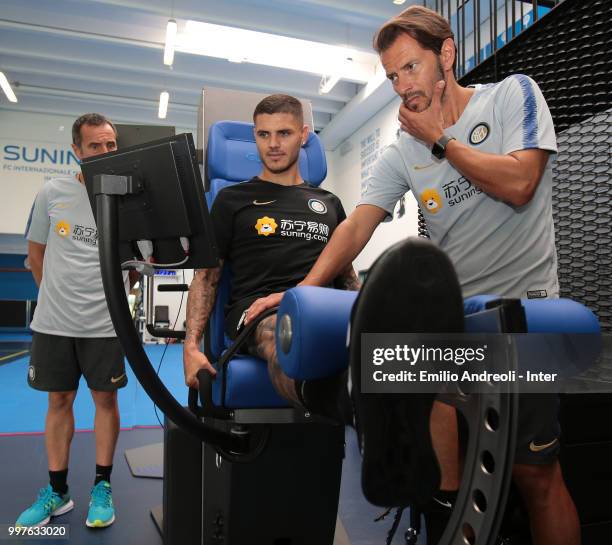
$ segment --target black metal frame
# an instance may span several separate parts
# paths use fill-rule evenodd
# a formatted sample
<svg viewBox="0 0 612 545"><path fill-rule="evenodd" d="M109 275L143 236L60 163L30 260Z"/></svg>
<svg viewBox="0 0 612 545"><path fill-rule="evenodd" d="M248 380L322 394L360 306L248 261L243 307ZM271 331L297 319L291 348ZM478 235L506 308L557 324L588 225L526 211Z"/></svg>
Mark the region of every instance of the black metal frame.
<svg viewBox="0 0 612 545"><path fill-rule="evenodd" d="M496 385L490 385L487 391L476 396L460 392L441 394L437 399L453 406L464 415L468 428L468 441L462 482L450 520L440 542L443 545L493 545L499 542L498 533L505 515L505 509L511 482L511 471L516 443L518 416L518 399L515 387L507 388L502 392ZM484 317L499 324L499 332L526 332L526 325L524 312L518 300L496 300L487 304L487 309L474 315L466 317L466 325L473 319L480 320ZM406 543L416 544L420 530L420 512L412 507L410 527L405 534ZM516 356L512 345L508 345L503 361L498 362L503 370L512 370L516 368Z"/></svg>
<svg viewBox="0 0 612 545"><path fill-rule="evenodd" d="M538 21L538 7L554 8L565 0L511 0L423 0L423 5L431 8L450 21L454 31L457 56L457 64L456 73L458 79L469 73L488 57L481 58L481 46L485 43L491 44L491 56L495 56L497 49L498 20L497 13L503 2L504 10L504 16L503 20L505 36L504 46L524 31L523 18L526 11L523 5L527 4L532 8L534 16L534 23ZM472 10L473 28L473 55L475 63L471 70L466 71L466 27L465 22L467 9ZM489 23L488 42L483 42L487 38L481 31L481 26L485 22L481 20L481 9L485 1L489 5ZM453 24L451 16L455 17L455 24ZM516 2L519 2L518 10Z"/></svg>
<svg viewBox="0 0 612 545"><path fill-rule="evenodd" d="M138 380L156 405L178 426L203 441L214 444L225 450L236 453L249 453L249 437L225 432L206 424L179 404L158 377L142 346L139 336L135 329L125 294L119 255L118 232L118 197L137 190L129 176L97 175L94 179L94 189L99 237L99 254L103 284L112 321L126 354L128 361Z"/></svg>
<svg viewBox="0 0 612 545"><path fill-rule="evenodd" d="M471 394L458 391L438 395L438 399L453 406L464 415L468 428L468 440L462 481L451 517L439 545L495 545L498 541L498 533L505 514L506 503L511 483L511 473L516 445L518 417L518 395L515 384L507 383L505 385L490 384L482 394ZM500 299L486 304L487 309L475 315L466 317L466 324L487 314L497 321L501 333L519 333L527 331L524 312L519 300L506 300ZM504 359L496 363L505 371L516 369L517 359L514 344L508 343Z"/></svg>

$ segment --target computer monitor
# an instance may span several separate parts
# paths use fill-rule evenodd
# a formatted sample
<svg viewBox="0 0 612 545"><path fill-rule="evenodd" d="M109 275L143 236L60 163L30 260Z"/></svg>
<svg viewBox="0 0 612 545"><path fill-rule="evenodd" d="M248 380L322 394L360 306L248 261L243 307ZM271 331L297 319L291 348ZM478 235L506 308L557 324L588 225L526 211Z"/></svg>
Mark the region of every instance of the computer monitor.
<svg viewBox="0 0 612 545"><path fill-rule="evenodd" d="M217 267L218 259L211 223L205 201L203 186L192 136L186 133L87 158L82 161L81 166L93 211L96 217L96 205L94 191L94 176L103 174L132 177L138 188L135 192L118 197L118 218L119 252L122 263L135 260L142 260L144 256L137 241L151 241L153 245L153 259L155 263L166 265L170 268L202 268ZM180 238L189 239L189 255L187 259Z"/></svg>
<svg viewBox="0 0 612 545"><path fill-rule="evenodd" d="M174 126L152 125L114 124L117 131L117 144L120 149L142 144L151 141L174 136L176 132Z"/></svg>

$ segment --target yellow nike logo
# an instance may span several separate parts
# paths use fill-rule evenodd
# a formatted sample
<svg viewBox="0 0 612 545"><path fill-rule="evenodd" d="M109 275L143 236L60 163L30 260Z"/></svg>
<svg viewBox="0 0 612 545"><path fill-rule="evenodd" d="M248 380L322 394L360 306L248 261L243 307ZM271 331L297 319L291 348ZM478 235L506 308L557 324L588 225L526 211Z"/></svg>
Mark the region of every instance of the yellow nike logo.
<svg viewBox="0 0 612 545"><path fill-rule="evenodd" d="M549 443L541 445L536 445L534 441L531 441L529 448L532 452L539 452L548 448L554 445L558 440L558 438L555 438L554 440Z"/></svg>
<svg viewBox="0 0 612 545"><path fill-rule="evenodd" d="M116 383L120 381L126 376L125 373L117 377L111 377L111 379L110 379L112 383Z"/></svg>
<svg viewBox="0 0 612 545"><path fill-rule="evenodd" d="M256 200L254 200L253 203L255 205L264 205L271 204L275 202L277 201L275 200L263 202L260 202Z"/></svg>
<svg viewBox="0 0 612 545"><path fill-rule="evenodd" d="M414 170L422 170L430 167L433 166L434 163L431 163L427 165L414 165Z"/></svg>

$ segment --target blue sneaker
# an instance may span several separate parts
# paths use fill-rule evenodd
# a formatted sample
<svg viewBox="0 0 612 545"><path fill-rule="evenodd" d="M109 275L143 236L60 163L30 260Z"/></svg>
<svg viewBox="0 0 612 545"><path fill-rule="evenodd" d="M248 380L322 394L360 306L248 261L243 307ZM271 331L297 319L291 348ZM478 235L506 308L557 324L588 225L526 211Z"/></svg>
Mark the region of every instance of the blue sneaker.
<svg viewBox="0 0 612 545"><path fill-rule="evenodd" d="M31 527L46 525L52 517L61 515L73 509L74 503L68 493L62 496L55 492L49 483L46 488L40 489L38 496L33 505L21 513L15 524L16 526Z"/></svg>
<svg viewBox="0 0 612 545"><path fill-rule="evenodd" d="M112 492L110 483L106 481L101 481L92 488L91 497L86 524L89 527L106 527L112 524L115 519L115 514L112 497Z"/></svg>

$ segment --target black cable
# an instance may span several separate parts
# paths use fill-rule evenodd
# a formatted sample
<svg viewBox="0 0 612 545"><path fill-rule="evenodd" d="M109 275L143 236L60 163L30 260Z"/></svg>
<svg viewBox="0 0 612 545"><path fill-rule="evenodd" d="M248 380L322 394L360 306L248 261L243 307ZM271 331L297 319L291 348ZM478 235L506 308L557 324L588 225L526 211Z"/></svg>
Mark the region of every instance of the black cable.
<svg viewBox="0 0 612 545"><path fill-rule="evenodd" d="M165 346L163 351L158 365L156 371L157 376L159 376L161 367L169 344L170 339L167 338L165 341ZM172 327L172 330L175 330L180 314L182 307L185 292L183 291L181 294L181 298L175 321ZM163 425L157 411L157 406L153 402L155 415L158 422L161 428L163 429ZM185 274L183 268L182 273L182 283L185 284ZM154 274L151 279L154 283Z"/></svg>

